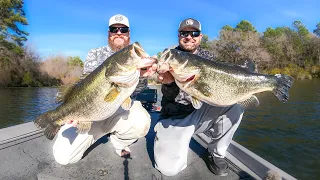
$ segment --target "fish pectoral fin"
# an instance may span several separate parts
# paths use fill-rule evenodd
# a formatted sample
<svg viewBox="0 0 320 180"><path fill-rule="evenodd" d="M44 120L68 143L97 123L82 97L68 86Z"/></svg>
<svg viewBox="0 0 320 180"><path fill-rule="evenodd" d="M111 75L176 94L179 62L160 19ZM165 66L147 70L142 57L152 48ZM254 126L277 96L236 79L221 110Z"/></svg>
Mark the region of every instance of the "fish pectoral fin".
<svg viewBox="0 0 320 180"><path fill-rule="evenodd" d="M117 97L120 93L121 92L119 88L117 87L112 87L112 88L106 96L105 95L104 101L109 102L113 102Z"/></svg>
<svg viewBox="0 0 320 180"><path fill-rule="evenodd" d="M194 97L192 97L191 102L194 108L196 109L200 109L203 103L198 99Z"/></svg>
<svg viewBox="0 0 320 180"><path fill-rule="evenodd" d="M137 70L132 73L133 74L127 75L111 76L109 77L110 81L122 87L130 87L134 85L139 79L140 75L140 71Z"/></svg>
<svg viewBox="0 0 320 180"><path fill-rule="evenodd" d="M243 101L238 102L238 104L244 108L245 109L249 109L257 107L260 103L258 99L255 95L252 95L250 98Z"/></svg>
<svg viewBox="0 0 320 180"><path fill-rule="evenodd" d="M55 98L56 102L58 102L58 103L66 101L70 96L72 96L74 88L79 85L83 80L84 82L84 80L87 75L83 75L79 80L72 84L63 86L63 87L58 88L58 91Z"/></svg>
<svg viewBox="0 0 320 180"><path fill-rule="evenodd" d="M66 85L66 86L58 88L58 91L55 98L56 102L61 103L59 102L64 102L66 100L70 93L72 89L75 85Z"/></svg>
<svg viewBox="0 0 320 180"><path fill-rule="evenodd" d="M121 105L121 106L124 110L128 110L132 107L131 106L132 101L130 97L128 97Z"/></svg>
<svg viewBox="0 0 320 180"><path fill-rule="evenodd" d="M82 134L88 132L91 128L92 122L79 122L77 126L77 130L78 128L77 133L78 133Z"/></svg>

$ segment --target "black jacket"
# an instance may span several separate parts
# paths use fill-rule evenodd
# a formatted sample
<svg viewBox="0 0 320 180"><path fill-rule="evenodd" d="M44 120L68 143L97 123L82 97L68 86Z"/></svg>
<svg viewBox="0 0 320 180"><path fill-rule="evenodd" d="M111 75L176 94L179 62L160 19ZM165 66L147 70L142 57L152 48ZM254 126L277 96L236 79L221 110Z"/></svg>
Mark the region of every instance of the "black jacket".
<svg viewBox="0 0 320 180"><path fill-rule="evenodd" d="M162 106L160 119L165 119L170 118L177 119L181 119L187 116L192 113L195 109L193 107L191 103L187 105L182 104L177 102L175 102L175 99L179 93L180 90L176 83L174 82L170 84L163 84L161 88L161 89L163 96L161 102L161 106ZM215 56L211 53L207 51L200 48L199 47L196 54L200 56L209 60L214 60ZM182 50L179 46L174 49Z"/></svg>

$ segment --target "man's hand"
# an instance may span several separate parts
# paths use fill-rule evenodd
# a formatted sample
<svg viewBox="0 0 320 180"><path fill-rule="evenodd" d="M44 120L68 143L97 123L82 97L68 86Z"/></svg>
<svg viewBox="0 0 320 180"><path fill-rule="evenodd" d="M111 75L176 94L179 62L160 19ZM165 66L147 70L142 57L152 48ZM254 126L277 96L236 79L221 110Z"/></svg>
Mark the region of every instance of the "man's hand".
<svg viewBox="0 0 320 180"><path fill-rule="evenodd" d="M154 57L150 57L146 59L152 59L156 62L153 63L149 66L145 68L140 68L140 76L145 77L149 77L153 75L157 70L157 63L156 65L157 60L157 56L152 56Z"/></svg>
<svg viewBox="0 0 320 180"><path fill-rule="evenodd" d="M164 84L169 84L175 81L174 78L168 70L167 72L163 73L159 73L158 77L158 81Z"/></svg>
<svg viewBox="0 0 320 180"><path fill-rule="evenodd" d="M157 64L155 63L153 64L151 65L153 66L149 66L145 68L141 68L140 71L140 76L144 77L148 77L153 75L153 73L154 75L157 69Z"/></svg>
<svg viewBox="0 0 320 180"><path fill-rule="evenodd" d="M80 122L76 120L68 120L67 119L66 124L71 124L74 126L72 127L77 127L77 124Z"/></svg>

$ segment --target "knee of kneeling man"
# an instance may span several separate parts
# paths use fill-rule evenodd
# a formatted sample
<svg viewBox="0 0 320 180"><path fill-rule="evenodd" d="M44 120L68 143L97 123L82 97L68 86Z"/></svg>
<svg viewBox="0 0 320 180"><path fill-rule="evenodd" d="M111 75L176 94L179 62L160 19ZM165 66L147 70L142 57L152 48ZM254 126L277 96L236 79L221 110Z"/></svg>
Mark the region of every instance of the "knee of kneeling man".
<svg viewBox="0 0 320 180"><path fill-rule="evenodd" d="M78 161L82 158L81 157L77 159L76 158L72 158L70 154L62 151L58 152L60 151L54 151L53 153L54 159L55 157L56 162L62 165L65 165L77 162Z"/></svg>
<svg viewBox="0 0 320 180"><path fill-rule="evenodd" d="M147 119L143 121L144 122L139 123L138 127L136 127L140 133L140 136L145 136L149 131L151 122L150 118L148 121Z"/></svg>
<svg viewBox="0 0 320 180"><path fill-rule="evenodd" d="M70 163L70 158L68 156L56 153L53 154L56 162L62 165L66 165Z"/></svg>
<svg viewBox="0 0 320 180"><path fill-rule="evenodd" d="M162 165L157 165L157 169L164 175L169 176L174 176L176 175L184 169L184 168L180 166L177 164L164 164Z"/></svg>
<svg viewBox="0 0 320 180"><path fill-rule="evenodd" d="M147 134L149 130L151 122L151 120L150 116L148 116L143 113L138 113L132 118L136 118L134 120L134 128L141 133L138 134L141 134L143 136Z"/></svg>

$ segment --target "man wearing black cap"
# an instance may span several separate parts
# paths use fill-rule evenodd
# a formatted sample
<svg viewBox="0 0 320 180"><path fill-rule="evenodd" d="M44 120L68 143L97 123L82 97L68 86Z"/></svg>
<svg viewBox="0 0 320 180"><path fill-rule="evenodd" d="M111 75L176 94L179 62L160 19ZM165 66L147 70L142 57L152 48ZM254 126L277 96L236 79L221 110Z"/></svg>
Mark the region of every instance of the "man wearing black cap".
<svg viewBox="0 0 320 180"><path fill-rule="evenodd" d="M229 107L215 107L204 103L201 108L195 110L190 102L191 97L180 89L175 83L174 79L170 73L159 74L158 80L163 83L161 90L163 94L161 104L162 106L160 119L154 129L156 133L154 148L155 166L162 174L169 176L174 176L187 167L187 155L189 148L189 143L193 135L199 134L203 134L212 140L208 145L208 152L206 158L208 167L214 174L225 177L228 173L228 166L224 159L228 147L231 142L233 136L241 121L243 113L242 107L238 105L233 105ZM193 18L189 18L182 21L179 26L178 33L179 45L175 49L192 53L200 56L209 60L214 60L214 55L200 48L200 44L202 36L201 29L201 23Z"/></svg>

